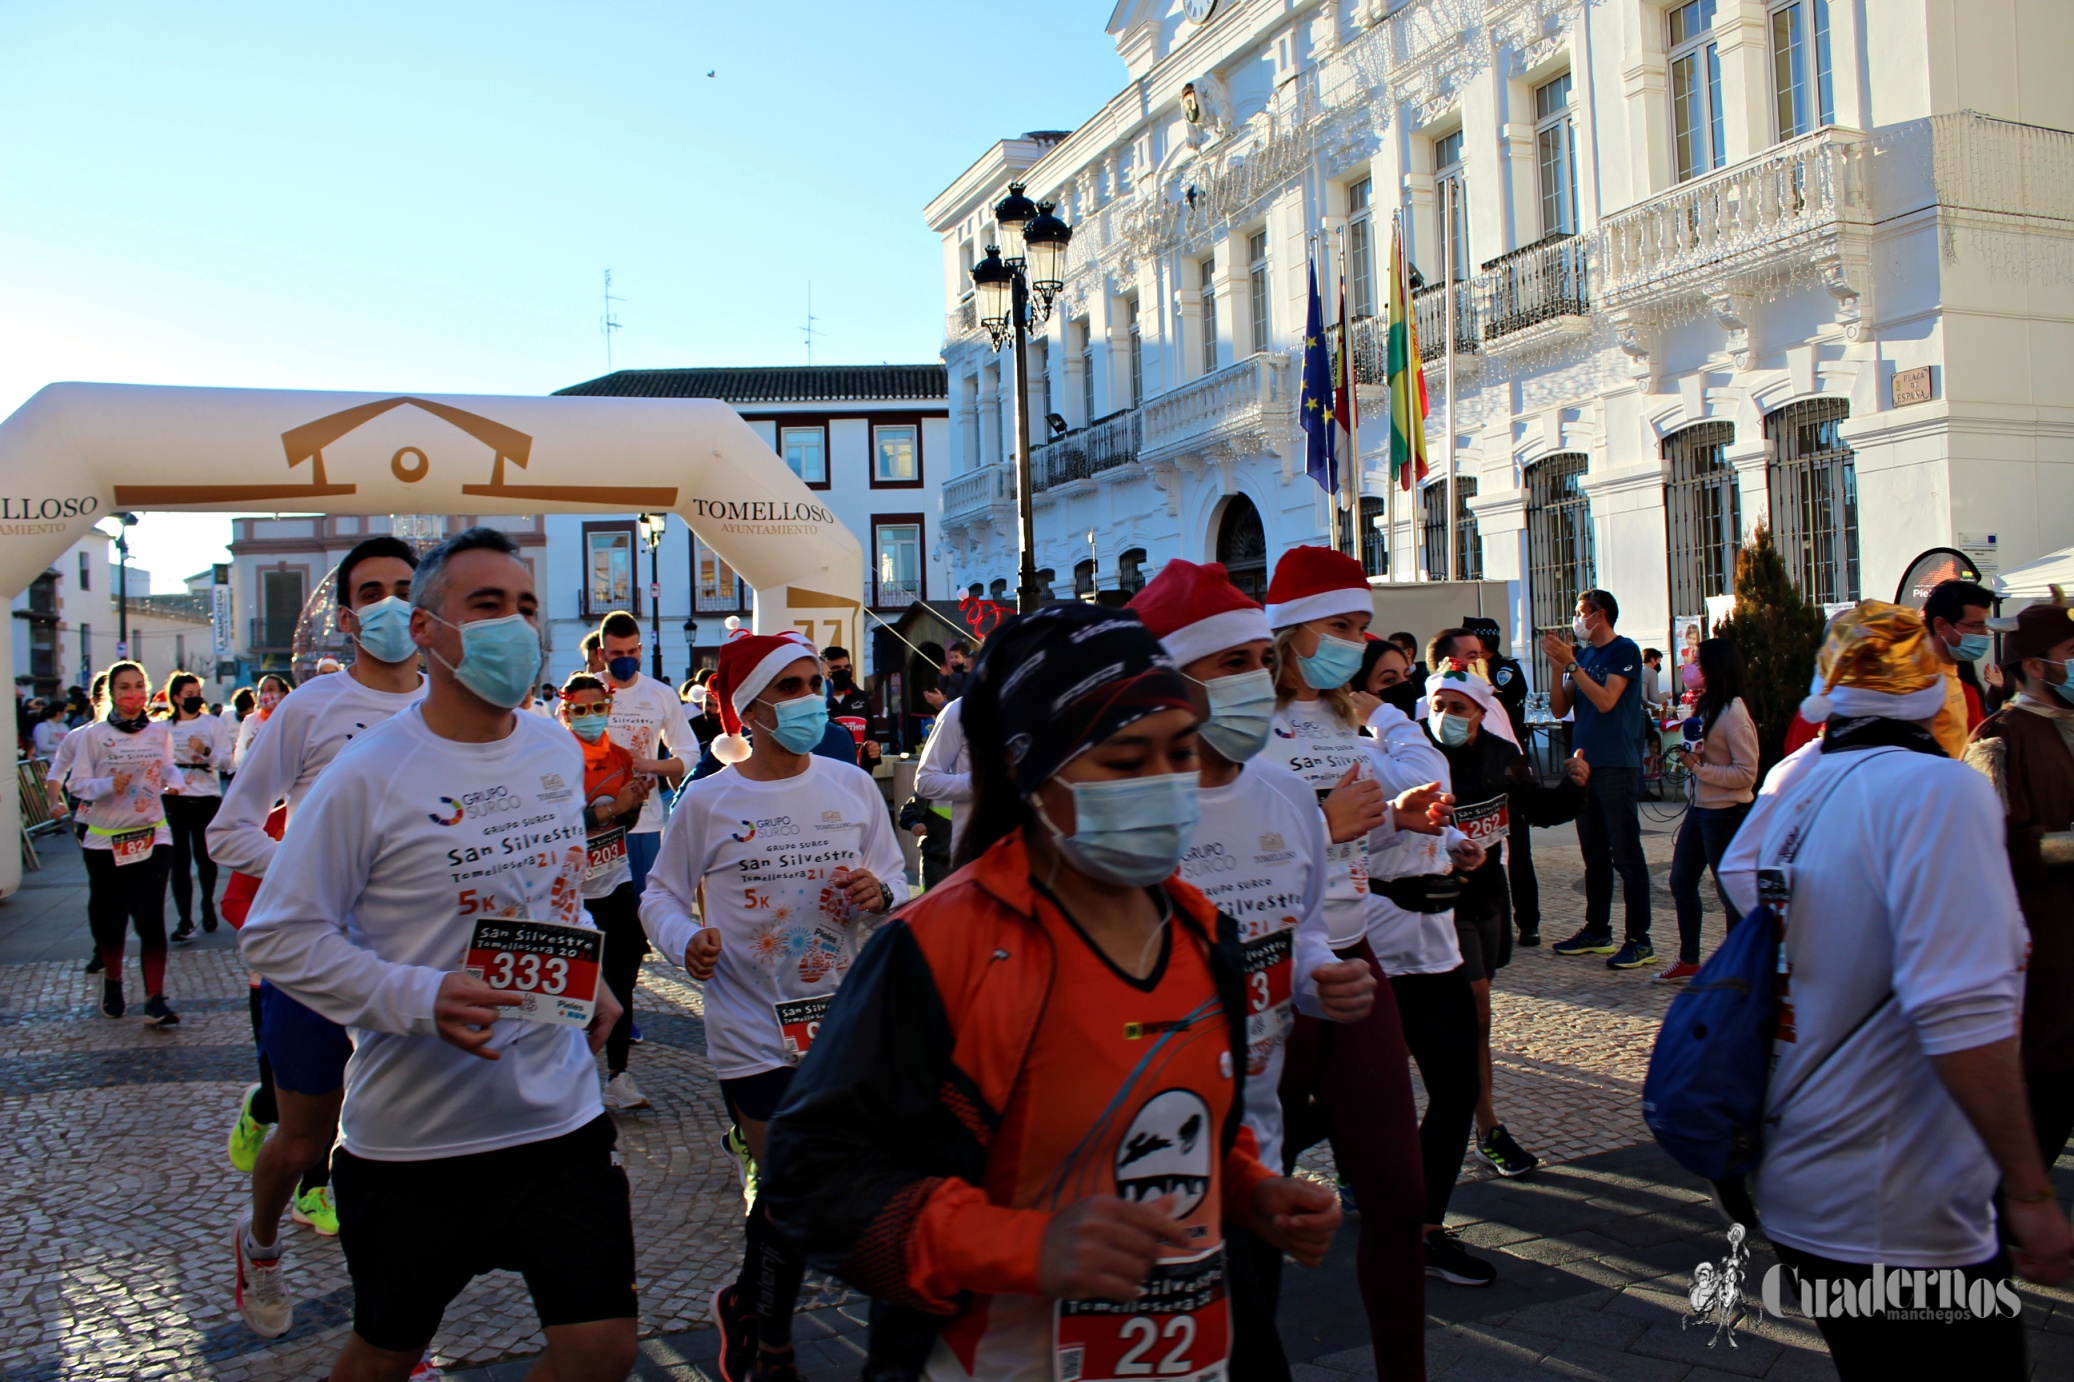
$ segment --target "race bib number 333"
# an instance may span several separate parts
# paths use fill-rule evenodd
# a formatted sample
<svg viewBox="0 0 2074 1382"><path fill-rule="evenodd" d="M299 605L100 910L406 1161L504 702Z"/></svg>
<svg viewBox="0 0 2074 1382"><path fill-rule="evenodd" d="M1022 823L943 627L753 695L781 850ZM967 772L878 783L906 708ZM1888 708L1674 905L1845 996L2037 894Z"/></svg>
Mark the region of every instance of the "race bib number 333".
<svg viewBox="0 0 2074 1382"><path fill-rule="evenodd" d="M1145 1294L1134 1302L1120 1303L1102 1300L1056 1301L1054 1308L1056 1382L1121 1382L1125 1379L1163 1379L1169 1382L1229 1382L1230 1322L1222 1245L1198 1257L1159 1262L1144 1283Z"/></svg>
<svg viewBox="0 0 2074 1382"><path fill-rule="evenodd" d="M520 919L486 918L476 921L463 969L497 989L519 993L522 1004L504 1010L507 1015L527 1020L586 1027L594 1016L604 936L596 929Z"/></svg>

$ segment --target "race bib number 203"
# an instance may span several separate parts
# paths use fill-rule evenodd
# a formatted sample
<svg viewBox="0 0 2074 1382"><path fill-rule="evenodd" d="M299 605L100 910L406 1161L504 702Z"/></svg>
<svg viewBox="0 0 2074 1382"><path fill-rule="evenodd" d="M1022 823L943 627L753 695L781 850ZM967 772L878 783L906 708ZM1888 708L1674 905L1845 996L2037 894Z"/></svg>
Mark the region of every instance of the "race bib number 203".
<svg viewBox="0 0 2074 1382"><path fill-rule="evenodd" d="M506 1015L526 1020L587 1027L594 1016L604 936L593 928L507 918L482 918L476 922L463 968L495 989L517 992L523 1002L503 1011Z"/></svg>

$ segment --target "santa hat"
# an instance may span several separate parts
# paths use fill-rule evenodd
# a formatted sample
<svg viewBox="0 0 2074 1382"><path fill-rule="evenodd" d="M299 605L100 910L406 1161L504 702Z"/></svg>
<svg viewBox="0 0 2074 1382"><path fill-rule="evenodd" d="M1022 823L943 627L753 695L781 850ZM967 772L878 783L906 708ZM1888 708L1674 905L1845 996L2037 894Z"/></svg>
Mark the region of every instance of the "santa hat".
<svg viewBox="0 0 2074 1382"><path fill-rule="evenodd" d="M1444 669L1436 669L1438 675L1430 676L1425 688L1428 724L1437 740L1439 736L1439 721L1441 714L1438 692L1453 691L1468 697L1484 711L1480 727L1520 749L1509 716L1497 699L1495 690L1489 682L1478 676L1460 659L1450 659Z"/></svg>
<svg viewBox="0 0 2074 1382"><path fill-rule="evenodd" d="M1231 584L1225 566L1215 563L1199 565L1177 558L1168 561L1159 574L1126 604L1138 615L1178 667L1242 644L1272 637L1264 610Z"/></svg>
<svg viewBox="0 0 2074 1382"><path fill-rule="evenodd" d="M723 643L712 685L717 691L717 707L724 733L711 742L714 755L721 763L734 764L749 758L752 749L741 731L741 715L779 673L798 660L818 656L810 644L799 634L759 635L743 633Z"/></svg>
<svg viewBox="0 0 2074 1382"><path fill-rule="evenodd" d="M1372 594L1362 564L1354 557L1322 547L1298 546L1285 553L1276 565L1267 594L1266 617L1271 627L1276 630L1339 614L1373 612Z"/></svg>
<svg viewBox="0 0 2074 1382"><path fill-rule="evenodd" d="M1943 670L1921 613L1903 606L1868 599L1839 614L1831 623L1817 661L1817 674L1810 694L1800 705L1800 715L1811 724L1821 724L1834 712L1848 716L1919 720L1931 719L1944 707L1946 694Z"/></svg>

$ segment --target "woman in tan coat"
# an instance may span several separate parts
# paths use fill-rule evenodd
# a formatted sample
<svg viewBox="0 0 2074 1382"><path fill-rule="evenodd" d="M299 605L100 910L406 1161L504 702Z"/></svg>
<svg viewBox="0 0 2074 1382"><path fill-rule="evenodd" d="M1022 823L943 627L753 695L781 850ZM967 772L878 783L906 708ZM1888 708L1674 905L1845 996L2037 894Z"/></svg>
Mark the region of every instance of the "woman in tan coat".
<svg viewBox="0 0 2074 1382"><path fill-rule="evenodd" d="M1696 795L1685 816L1675 845L1669 880L1679 924L1680 950L1678 960L1654 976L1657 982L1682 983L1699 971L1701 924L1700 882L1705 871L1712 867L1729 928L1741 919L1719 882L1719 864L1748 812L1759 775L1759 743L1753 717L1741 697L1743 667L1739 650L1727 639L1713 638L1700 642L1697 660L1681 669L1681 676L1699 694L1694 716L1687 722L1683 756L1696 781Z"/></svg>

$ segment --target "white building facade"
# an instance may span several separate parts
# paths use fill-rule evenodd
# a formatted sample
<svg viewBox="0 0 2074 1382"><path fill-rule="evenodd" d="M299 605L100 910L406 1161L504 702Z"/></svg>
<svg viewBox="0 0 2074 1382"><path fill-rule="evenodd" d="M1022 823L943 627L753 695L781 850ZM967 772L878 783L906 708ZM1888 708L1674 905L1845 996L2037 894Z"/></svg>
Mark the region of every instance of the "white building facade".
<svg viewBox="0 0 2074 1382"><path fill-rule="evenodd" d="M187 593L153 593L151 574L131 565L125 573L119 568L116 545L98 528L89 530L13 601L15 681L34 695L52 696L71 686L90 686L93 677L124 655L140 661L159 685L173 671L190 671L210 680L216 665L210 598L190 585ZM127 592L126 608L118 594Z"/></svg>
<svg viewBox="0 0 2074 1382"><path fill-rule="evenodd" d="M1288 545L1326 541L1328 510L1295 425L1308 260L1315 258L1328 321L1345 289L1361 404L1361 511L1348 525L1377 579L1447 576L1447 377L1454 376L1455 576L1510 582L1516 650L1530 628L1565 627L1579 588L1613 590L1632 636L1668 646L1673 624L1729 589L1736 545L1766 522L1811 599L1888 598L1917 554L1943 544L2010 566L2074 541L2074 390L2060 367L2074 341L2074 96L2055 68L2074 47L2074 5L2050 0L1122 0L1108 27L1130 74L1126 87L1081 128L996 143L926 209L943 245L952 472L943 487L943 552L954 585L1013 598L1017 566L1009 364L972 322L968 268L995 238L989 210L1017 180L1075 227L1064 291L1030 353L1037 559L1058 594L1135 585L1170 557L1225 561L1255 591ZM1430 484L1388 501L1382 319L1394 222L1426 286L1414 296L1432 409ZM1456 277L1452 372L1444 348L1444 238L1451 232Z"/></svg>

